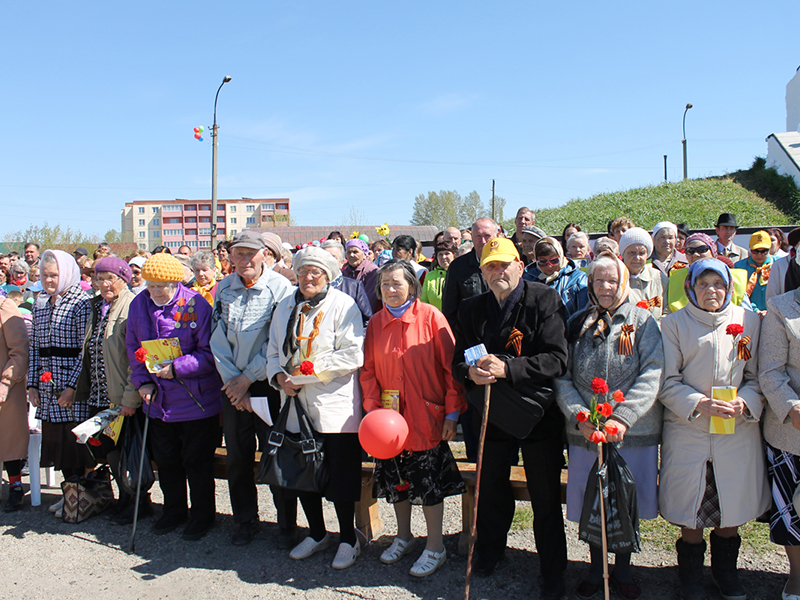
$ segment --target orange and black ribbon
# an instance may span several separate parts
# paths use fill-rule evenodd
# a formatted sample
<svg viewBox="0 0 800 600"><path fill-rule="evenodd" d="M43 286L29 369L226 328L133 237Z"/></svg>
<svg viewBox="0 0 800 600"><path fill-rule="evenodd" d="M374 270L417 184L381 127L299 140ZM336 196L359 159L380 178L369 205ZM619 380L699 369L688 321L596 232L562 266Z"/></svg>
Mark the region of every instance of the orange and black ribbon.
<svg viewBox="0 0 800 600"><path fill-rule="evenodd" d="M655 296L655 297L647 299L646 301L648 304L650 308L657 307L661 307L662 305L662 300L660 296Z"/></svg>
<svg viewBox="0 0 800 600"><path fill-rule="evenodd" d="M522 332L515 327L511 332L505 347L509 351L512 347L516 353L516 357L521 355L521 347L523 336Z"/></svg>
<svg viewBox="0 0 800 600"><path fill-rule="evenodd" d="M621 326L621 331L619 341L619 355L624 356L631 356L633 353L632 340L631 335L634 330L634 326L630 324L625 324Z"/></svg>
<svg viewBox="0 0 800 600"><path fill-rule="evenodd" d="M751 357L751 353L747 346L751 340L751 336L743 336L739 341L737 347L737 359L748 361Z"/></svg>

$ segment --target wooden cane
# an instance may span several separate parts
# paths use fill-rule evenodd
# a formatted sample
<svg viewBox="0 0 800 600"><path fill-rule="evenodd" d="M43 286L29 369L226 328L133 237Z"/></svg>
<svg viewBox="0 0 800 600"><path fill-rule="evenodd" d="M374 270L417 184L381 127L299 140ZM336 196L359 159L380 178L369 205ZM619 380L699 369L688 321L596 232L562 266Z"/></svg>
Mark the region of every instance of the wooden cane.
<svg viewBox="0 0 800 600"><path fill-rule="evenodd" d="M476 478L472 522L469 540L467 567L465 582L465 592L464 599L469 600L470 588L470 582L472 567L472 561L476 536L477 520L482 467L485 438L488 421L490 398L491 384L486 384L484 394L484 404L479 438L478 455L478 459L476 467Z"/></svg>
<svg viewBox="0 0 800 600"><path fill-rule="evenodd" d="M610 600L609 577L607 538L607 528L605 512L605 499L603 495L603 487L601 477L597 478L600 496L601 529L602 535L603 574L604 586L604 596L605 600ZM604 463L602 442L597 444L598 450L598 472Z"/></svg>
<svg viewBox="0 0 800 600"><path fill-rule="evenodd" d="M134 513L131 537L127 553L132 554L135 550L135 537L137 527L142 478L146 444L148 434L149 424L150 403L147 404L146 420L142 440L137 487L136 491ZM128 418L135 418L135 416Z"/></svg>

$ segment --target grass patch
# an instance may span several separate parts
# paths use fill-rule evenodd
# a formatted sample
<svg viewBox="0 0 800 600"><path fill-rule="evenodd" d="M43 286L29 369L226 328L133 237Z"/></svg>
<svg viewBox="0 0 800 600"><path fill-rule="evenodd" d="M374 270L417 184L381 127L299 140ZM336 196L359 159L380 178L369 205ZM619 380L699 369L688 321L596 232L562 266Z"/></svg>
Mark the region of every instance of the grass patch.
<svg viewBox="0 0 800 600"><path fill-rule="evenodd" d="M528 529L532 527L533 512L531 508L527 506L518 506L515 511L514 517L512 521L511 530L516 531Z"/></svg>

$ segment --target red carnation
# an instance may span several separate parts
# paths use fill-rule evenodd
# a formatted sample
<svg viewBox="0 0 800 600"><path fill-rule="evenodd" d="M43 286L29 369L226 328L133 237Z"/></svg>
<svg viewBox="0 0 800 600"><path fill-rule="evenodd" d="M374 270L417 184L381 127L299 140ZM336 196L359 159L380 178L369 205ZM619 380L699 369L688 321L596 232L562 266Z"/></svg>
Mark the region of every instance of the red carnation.
<svg viewBox="0 0 800 600"><path fill-rule="evenodd" d="M596 430L591 434L589 442L597 443L605 443L607 440L605 434L598 430Z"/></svg>
<svg viewBox="0 0 800 600"><path fill-rule="evenodd" d="M98 439L94 437L89 437L87 441L90 445L95 446L100 446L102 442Z"/></svg>
<svg viewBox="0 0 800 600"><path fill-rule="evenodd" d="M400 492L408 490L410 486L410 482L404 481L402 483L396 486L395 487L396 490Z"/></svg>
<svg viewBox="0 0 800 600"><path fill-rule="evenodd" d="M577 421L583 423L581 422L586 422L589 418L589 413L586 411L580 411L576 416Z"/></svg>
<svg viewBox="0 0 800 600"><path fill-rule="evenodd" d="M618 427L615 423L611 422L607 422L604 426L605 432L611 435L616 435L619 431Z"/></svg>
<svg viewBox="0 0 800 600"><path fill-rule="evenodd" d="M52 373L48 371L47 372L43 372L43 373L40 378L40 379L43 383L47 383L51 381L52 379Z"/></svg>
<svg viewBox="0 0 800 600"><path fill-rule="evenodd" d="M594 394L603 395L608 393L609 389L607 383L602 378L595 377L591 384L591 388Z"/></svg>
<svg viewBox="0 0 800 600"><path fill-rule="evenodd" d="M597 412L603 416L608 418L612 414L613 410L609 403L597 404Z"/></svg>
<svg viewBox="0 0 800 600"><path fill-rule="evenodd" d="M141 347L135 351L135 357L138 362L143 363L145 362L147 355L148 357L148 352L145 348Z"/></svg>
<svg viewBox="0 0 800 600"><path fill-rule="evenodd" d="M614 392L612 396L614 401L618 403L621 403L625 401L625 398L623 393L619 389Z"/></svg>
<svg viewBox="0 0 800 600"><path fill-rule="evenodd" d="M643 300L638 302L637 302L636 306L638 307L646 310L649 309L649 304L647 301Z"/></svg>
<svg viewBox="0 0 800 600"><path fill-rule="evenodd" d="M310 375L314 374L314 366L313 362L309 361L303 361L300 365L299 369L301 374L306 375Z"/></svg>
<svg viewBox="0 0 800 600"><path fill-rule="evenodd" d="M737 336L743 334L745 328L740 324L734 323L727 326L726 330L726 334L733 336Z"/></svg>

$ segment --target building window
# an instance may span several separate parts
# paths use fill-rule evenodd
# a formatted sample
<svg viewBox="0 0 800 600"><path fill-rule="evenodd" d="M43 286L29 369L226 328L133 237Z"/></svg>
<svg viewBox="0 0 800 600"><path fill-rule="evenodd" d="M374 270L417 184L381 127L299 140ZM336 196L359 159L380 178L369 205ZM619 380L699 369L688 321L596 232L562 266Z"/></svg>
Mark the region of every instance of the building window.
<svg viewBox="0 0 800 600"><path fill-rule="evenodd" d="M186 205L184 208L184 210L189 211L196 211L196 205Z"/></svg>
<svg viewBox="0 0 800 600"><path fill-rule="evenodd" d="M162 212L178 212L182 210L182 205L163 205L162 208Z"/></svg>
<svg viewBox="0 0 800 600"><path fill-rule="evenodd" d="M155 231L152 233L152 237L157 238L161 237L160 236L160 232L159 231Z"/></svg>
<svg viewBox="0 0 800 600"><path fill-rule="evenodd" d="M142 231L138 232L138 237L141 238L145 238L146 236L146 232Z"/></svg>
<svg viewBox="0 0 800 600"><path fill-rule="evenodd" d="M225 218L223 217L219 217L218 215L217 219L217 223L222 224L226 223L225 222Z"/></svg>
<svg viewBox="0 0 800 600"><path fill-rule="evenodd" d="M278 203L277 208L281 210L286 210L288 209L288 205L286 204L279 204Z"/></svg>
<svg viewBox="0 0 800 600"><path fill-rule="evenodd" d="M230 223L233 224L237 224L237 218L235 217L231 217L230 219Z"/></svg>
<svg viewBox="0 0 800 600"><path fill-rule="evenodd" d="M231 232L230 232L232 236L235 236L237 234L237 230L233 229L235 230L231 230Z"/></svg>
<svg viewBox="0 0 800 600"><path fill-rule="evenodd" d="M195 249L198 245L198 242L196 241L189 241L185 244L191 247L195 247Z"/></svg>
<svg viewBox="0 0 800 600"><path fill-rule="evenodd" d="M199 231L199 235L201 236L205 235L207 236L211 234L211 229L209 228L203 229L205 228L200 228Z"/></svg>
<svg viewBox="0 0 800 600"><path fill-rule="evenodd" d="M261 206L261 210L264 211L274 211L275 209L275 204L273 203L262 203Z"/></svg>
<svg viewBox="0 0 800 600"><path fill-rule="evenodd" d="M160 220L159 218L155 218L153 219L151 224L155 226L159 226L160 224Z"/></svg>
<svg viewBox="0 0 800 600"><path fill-rule="evenodd" d="M183 233L181 229L166 229L162 232L164 236L179 236Z"/></svg>
<svg viewBox="0 0 800 600"><path fill-rule="evenodd" d="M197 230L195 229L187 229L185 232L186 235L197 235Z"/></svg>
<svg viewBox="0 0 800 600"><path fill-rule="evenodd" d="M200 222L203 223L209 223L211 222L211 218L209 217L200 217Z"/></svg>
<svg viewBox="0 0 800 600"><path fill-rule="evenodd" d="M256 221L255 217L247 217L246 222L246 224L251 225L256 223Z"/></svg>
<svg viewBox="0 0 800 600"><path fill-rule="evenodd" d="M160 208L158 207L152 207L152 211L154 214L158 214L160 210Z"/></svg>
<svg viewBox="0 0 800 600"><path fill-rule="evenodd" d="M236 212L237 212L237 207L236 205L232 205L229 207L229 211L233 213Z"/></svg>
<svg viewBox="0 0 800 600"><path fill-rule="evenodd" d="M146 221L144 220L146 219L139 219L138 221L138 225L141 227L145 226Z"/></svg>
<svg viewBox="0 0 800 600"><path fill-rule="evenodd" d="M246 205L246 210L247 212L251 212L255 211L255 205Z"/></svg>
<svg viewBox="0 0 800 600"><path fill-rule="evenodd" d="M188 217L184 219L186 223L196 223L197 221L196 217Z"/></svg>
<svg viewBox="0 0 800 600"><path fill-rule="evenodd" d="M201 205L199 208L199 210L204 211L209 211L211 210L211 206L209 205Z"/></svg>
<svg viewBox="0 0 800 600"><path fill-rule="evenodd" d="M140 206L139 208L138 206L138 214L144 214L145 212L145 208Z"/></svg>

